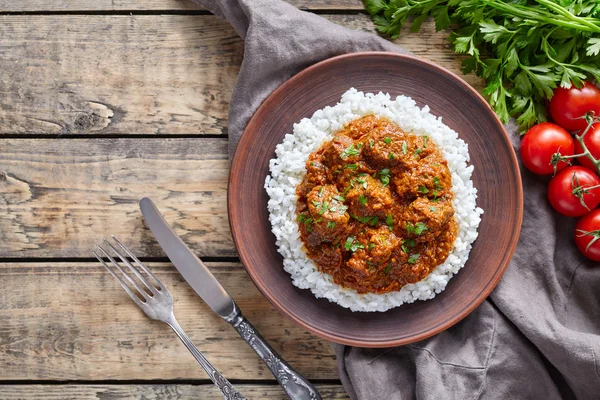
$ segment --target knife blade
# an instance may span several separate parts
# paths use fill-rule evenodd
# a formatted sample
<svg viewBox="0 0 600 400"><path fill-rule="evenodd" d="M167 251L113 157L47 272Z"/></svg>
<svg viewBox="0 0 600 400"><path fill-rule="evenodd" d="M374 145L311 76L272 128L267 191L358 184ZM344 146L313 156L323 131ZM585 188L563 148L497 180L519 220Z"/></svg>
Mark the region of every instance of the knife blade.
<svg viewBox="0 0 600 400"><path fill-rule="evenodd" d="M235 311L235 303L231 297L201 260L194 254L174 231L161 214L151 199L145 197L140 200L140 208L143 216L156 239L170 260L187 282L215 313L226 319Z"/></svg>
<svg viewBox="0 0 600 400"><path fill-rule="evenodd" d="M235 328L238 333L259 356L269 369L289 397L294 400L322 400L321 396L314 386L282 359L243 315L231 297L198 257L194 254L173 230L150 199L146 197L140 200L140 209L150 229L162 248L179 272L193 289L209 306L212 310L223 318Z"/></svg>

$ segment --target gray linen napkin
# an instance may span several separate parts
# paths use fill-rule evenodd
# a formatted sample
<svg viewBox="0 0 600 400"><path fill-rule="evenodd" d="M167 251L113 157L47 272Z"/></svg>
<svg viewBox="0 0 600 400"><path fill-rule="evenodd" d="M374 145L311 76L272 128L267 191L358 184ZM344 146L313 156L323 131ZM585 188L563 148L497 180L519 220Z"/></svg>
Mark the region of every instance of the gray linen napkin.
<svg viewBox="0 0 600 400"><path fill-rule="evenodd" d="M556 215L546 201L546 180L522 170L525 197L523 226L518 246L511 263L500 283L488 299L462 322L432 338L408 346L386 349L365 349L336 345L340 376L352 399L392 400L397 399L519 399L600 398L600 267L579 254L573 243L574 220ZM407 51L373 35L346 29L310 13L302 12L280 0L194 0L205 8L229 21L245 42L244 60L233 92L229 115L230 155L231 156L246 123L263 100L286 79L313 63L338 54L368 50ZM514 125L508 125L507 129L518 148L518 137Z"/></svg>

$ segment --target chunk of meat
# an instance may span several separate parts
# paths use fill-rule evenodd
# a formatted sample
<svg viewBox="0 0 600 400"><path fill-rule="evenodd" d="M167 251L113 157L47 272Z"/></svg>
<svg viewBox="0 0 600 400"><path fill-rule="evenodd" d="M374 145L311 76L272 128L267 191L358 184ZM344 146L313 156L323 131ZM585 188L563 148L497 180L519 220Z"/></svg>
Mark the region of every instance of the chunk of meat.
<svg viewBox="0 0 600 400"><path fill-rule="evenodd" d="M342 251L340 247L333 246L328 244L324 244L315 255L314 261L315 261L320 270L323 270L335 272L341 268L343 260Z"/></svg>
<svg viewBox="0 0 600 400"><path fill-rule="evenodd" d="M307 199L309 218L312 218L311 226L314 233L322 237L322 242L332 242L336 241L341 233L346 230L349 219L349 215L347 212L347 207L343 203L343 199L335 185L325 185L315 187L308 193Z"/></svg>
<svg viewBox="0 0 600 400"><path fill-rule="evenodd" d="M350 188L346 195L346 201L349 207L350 214L355 217L362 219L369 217L376 217L383 222L389 213L394 203L389 186L384 186L380 179L374 179L371 175L363 174L355 177Z"/></svg>
<svg viewBox="0 0 600 400"><path fill-rule="evenodd" d="M306 164L306 168L307 172L302 181L299 185L297 189L297 194L302 197L307 196L310 191L316 186L320 186L327 183L328 175L328 171L326 167L318 160L309 159Z"/></svg>
<svg viewBox="0 0 600 400"><path fill-rule="evenodd" d="M382 168L405 164L411 156L410 151L412 149L411 142L405 133L398 128L391 125L378 127L365 136L362 140L365 158L372 164Z"/></svg>
<svg viewBox="0 0 600 400"><path fill-rule="evenodd" d="M341 169L344 165L358 162L360 159L361 146L353 141L350 137L343 134L336 134L330 143L327 144L323 149L322 158L324 164L333 170Z"/></svg>
<svg viewBox="0 0 600 400"><path fill-rule="evenodd" d="M450 189L452 184L451 179L451 175L447 165L447 161L440 156L433 154L422 159L414 165L413 169L405 170L395 168L392 172L392 182L397 194L401 197L411 199L421 195L425 195L430 198L438 198L451 196Z"/></svg>
<svg viewBox="0 0 600 400"><path fill-rule="evenodd" d="M408 206L403 215L403 222L406 233L406 237L413 238L419 242L433 241L441 230L445 228L454 214L454 211L449 201L439 201L435 202L425 197L419 197Z"/></svg>
<svg viewBox="0 0 600 400"><path fill-rule="evenodd" d="M364 117L350 122L344 128L344 134L345 134L355 140L359 139L369 132L379 128L380 129L384 129L388 128L392 124L389 120L377 117L373 115L368 115Z"/></svg>

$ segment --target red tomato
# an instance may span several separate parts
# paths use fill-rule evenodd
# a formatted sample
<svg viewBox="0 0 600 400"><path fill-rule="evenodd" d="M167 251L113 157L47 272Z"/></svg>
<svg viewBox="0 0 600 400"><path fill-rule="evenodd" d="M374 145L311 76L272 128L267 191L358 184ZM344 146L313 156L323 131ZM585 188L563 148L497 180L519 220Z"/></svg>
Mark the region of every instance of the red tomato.
<svg viewBox="0 0 600 400"><path fill-rule="evenodd" d="M600 235L600 209L596 209L578 220L575 227L575 242L579 250L588 258L595 261L600 261Z"/></svg>
<svg viewBox="0 0 600 400"><path fill-rule="evenodd" d="M600 89L586 81L582 88L577 88L573 85L570 89L559 87L555 89L549 105L549 111L555 123L568 130L583 130L587 125L586 119L575 119L584 115L590 111L594 111L596 115L600 115Z"/></svg>
<svg viewBox="0 0 600 400"><path fill-rule="evenodd" d="M595 123L586 134L584 138L584 142L586 146L594 158L600 159L600 123ZM584 166L595 172L598 170L596 168L590 159L586 157L578 157L578 161ZM583 154L583 148L579 142L575 139L575 154Z"/></svg>
<svg viewBox="0 0 600 400"><path fill-rule="evenodd" d="M560 151L562 155L574 155L574 141L570 134L564 129L557 125L549 122L544 122L534 126L527 131L522 140L520 150L520 154L522 161L526 168L536 174L543 175L553 174L554 168L551 163L552 155ZM569 165L562 161L557 164L557 170L561 170Z"/></svg>
<svg viewBox="0 0 600 400"><path fill-rule="evenodd" d="M571 217L577 217L588 213L600 204L600 178L588 169L580 166L572 166L558 172L550 181L548 188L548 199L553 208L558 212L563 215Z"/></svg>

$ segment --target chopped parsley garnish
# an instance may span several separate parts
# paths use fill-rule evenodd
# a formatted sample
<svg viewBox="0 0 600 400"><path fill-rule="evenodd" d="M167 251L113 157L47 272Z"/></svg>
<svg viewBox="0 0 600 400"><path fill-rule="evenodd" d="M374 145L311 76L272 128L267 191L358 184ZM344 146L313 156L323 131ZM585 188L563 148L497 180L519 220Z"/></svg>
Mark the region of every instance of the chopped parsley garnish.
<svg viewBox="0 0 600 400"><path fill-rule="evenodd" d="M403 239L402 241L401 248L404 252L408 254L410 252L410 248L412 248L416 246L416 242L415 241L411 239L409 240Z"/></svg>
<svg viewBox="0 0 600 400"><path fill-rule="evenodd" d="M421 185L421 186L418 187L418 192L424 194L426 194L430 191L427 188L427 187Z"/></svg>
<svg viewBox="0 0 600 400"><path fill-rule="evenodd" d="M388 168L384 168L386 169L382 169L379 173L380 177L380 179L384 187L388 185L390 181L390 171Z"/></svg>
<svg viewBox="0 0 600 400"><path fill-rule="evenodd" d="M408 147L406 141L403 141L402 146L402 150L403 154L407 154Z"/></svg>
<svg viewBox="0 0 600 400"><path fill-rule="evenodd" d="M437 213L437 208L432 206L430 206L430 211L435 213L436 211Z"/></svg>
<svg viewBox="0 0 600 400"><path fill-rule="evenodd" d="M359 249L364 249L364 245L360 244L354 237L350 236L349 236L344 244L344 248L348 251L354 252L358 250Z"/></svg>
<svg viewBox="0 0 600 400"><path fill-rule="evenodd" d="M311 224L313 223L314 219L306 216L307 215L301 214L297 218L300 223L304 223L306 227L308 232L312 232L312 228Z"/></svg>
<svg viewBox="0 0 600 400"><path fill-rule="evenodd" d="M369 267L369 271L370 270L375 268L375 265L369 260L367 260L366 263Z"/></svg>
<svg viewBox="0 0 600 400"><path fill-rule="evenodd" d="M396 158L394 154L395 153L390 152L388 156L388 160L389 159L391 160Z"/></svg>
<svg viewBox="0 0 600 400"><path fill-rule="evenodd" d="M413 264L415 264L418 260L420 258L420 254L416 253L418 254L413 254L409 257L408 262L408 263Z"/></svg>
<svg viewBox="0 0 600 400"><path fill-rule="evenodd" d="M438 177L434 177L433 180L435 187L438 190L443 190L443 186L442 188L440 181Z"/></svg>
<svg viewBox="0 0 600 400"><path fill-rule="evenodd" d="M341 169L337 169L332 172L335 174L339 174L341 171Z"/></svg>
<svg viewBox="0 0 600 400"><path fill-rule="evenodd" d="M392 138L388 137L384 137L386 138L383 138L384 143L386 144L390 144L392 142Z"/></svg>
<svg viewBox="0 0 600 400"><path fill-rule="evenodd" d="M428 136L423 136L424 142L424 146L422 147L426 148L427 147L427 143L429 138Z"/></svg>
<svg viewBox="0 0 600 400"><path fill-rule="evenodd" d="M394 224L394 220L392 214L388 214L385 221L387 226L391 229L392 229Z"/></svg>
<svg viewBox="0 0 600 400"><path fill-rule="evenodd" d="M357 145L357 149L361 150L360 149L362 148L363 144L362 143L358 143Z"/></svg>
<svg viewBox="0 0 600 400"><path fill-rule="evenodd" d="M428 227L422 222L417 222L414 227L414 232L416 235L420 235L424 233L424 232L428 230Z"/></svg>
<svg viewBox="0 0 600 400"><path fill-rule="evenodd" d="M417 156L423 152L423 149L419 148L417 148L414 153L415 153L415 156Z"/></svg>
<svg viewBox="0 0 600 400"><path fill-rule="evenodd" d="M371 226L376 226L379 221L378 217L376 216L369 216L359 217L355 215L352 214L351 217L363 223L368 224Z"/></svg>
<svg viewBox="0 0 600 400"><path fill-rule="evenodd" d="M392 267L392 262L390 262L387 267L383 270L384 275L385 274L389 273Z"/></svg>
<svg viewBox="0 0 600 400"><path fill-rule="evenodd" d="M339 202L343 202L345 201L344 197L340 196L341 195L337 195L333 197L333 199L339 201Z"/></svg>
<svg viewBox="0 0 600 400"><path fill-rule="evenodd" d="M368 201L367 197L361 194L359 198L359 200L360 204L364 206L365 205L366 205Z"/></svg>
<svg viewBox="0 0 600 400"><path fill-rule="evenodd" d="M373 147L373 146L375 143L376 142L372 139L370 140L369 141L369 147Z"/></svg>
<svg viewBox="0 0 600 400"><path fill-rule="evenodd" d="M345 195L346 195L349 190L353 187L352 183L350 183L352 184L345 188L345 189L342 194Z"/></svg>
<svg viewBox="0 0 600 400"><path fill-rule="evenodd" d="M373 242L369 243L368 248L370 250L371 250L376 246L375 243L371 243Z"/></svg>
<svg viewBox="0 0 600 400"><path fill-rule="evenodd" d="M413 224L409 222L407 222L405 226L405 228L408 234L412 234L419 235L423 234L424 232L428 230L427 226L422 222L418 222L415 224Z"/></svg>
<svg viewBox="0 0 600 400"><path fill-rule="evenodd" d="M328 222L326 226L327 226L328 229L332 229L335 228L336 224L336 223L331 221L329 222Z"/></svg>
<svg viewBox="0 0 600 400"><path fill-rule="evenodd" d="M330 209L330 206L328 202L326 201L321 204L319 209L318 212L319 215L323 215L324 213Z"/></svg>
<svg viewBox="0 0 600 400"><path fill-rule="evenodd" d="M356 164L348 164L343 168L348 169L356 170L358 167L358 165Z"/></svg>
<svg viewBox="0 0 600 400"><path fill-rule="evenodd" d="M323 190L323 186L321 186L321 188L319 190L319 197L323 196L322 195Z"/></svg>
<svg viewBox="0 0 600 400"><path fill-rule="evenodd" d="M340 157L344 160L351 156L357 156L360 152L359 150L354 147L354 143L347 148L340 154Z"/></svg>
<svg viewBox="0 0 600 400"><path fill-rule="evenodd" d="M364 179L360 178L356 178L356 182L360 184L361 184L364 189L367 189L367 181ZM362 175L365 176L367 176L367 174Z"/></svg>

